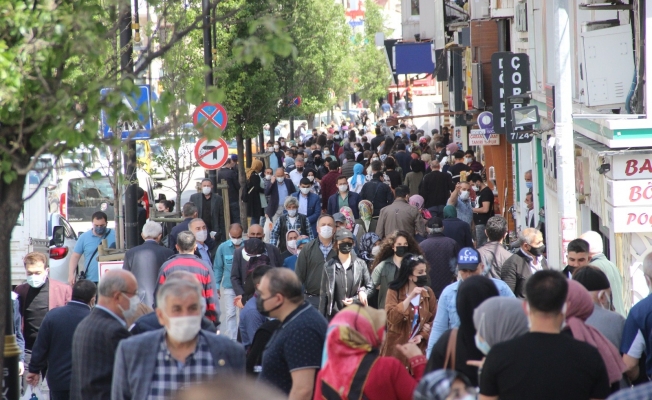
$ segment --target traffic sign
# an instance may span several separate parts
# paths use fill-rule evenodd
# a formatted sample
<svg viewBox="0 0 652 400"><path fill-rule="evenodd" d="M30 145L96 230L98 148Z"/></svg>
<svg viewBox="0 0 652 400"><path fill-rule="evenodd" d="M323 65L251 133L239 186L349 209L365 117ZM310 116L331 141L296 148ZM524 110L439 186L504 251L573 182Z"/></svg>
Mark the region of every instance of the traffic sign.
<svg viewBox="0 0 652 400"><path fill-rule="evenodd" d="M208 124L218 128L222 131L225 131L228 121L228 116L226 111L223 106L217 103L204 102L196 108L193 114L193 122L196 128L200 130L200 131Z"/></svg>
<svg viewBox="0 0 652 400"><path fill-rule="evenodd" d="M209 140L204 137L197 142L194 150L194 154L199 164L203 167L210 170L217 169L223 166L226 162L228 158L228 144L222 138Z"/></svg>
<svg viewBox="0 0 652 400"><path fill-rule="evenodd" d="M146 140L150 138L152 126L152 111L151 107L152 93L149 85L137 85L138 90L130 95L123 94L122 103L126 105L129 110L135 113L138 117L136 121L118 121L117 128L122 140L129 139ZM114 137L113 127L109 126L106 112L101 109L101 129L105 139ZM101 97L105 97L113 88L102 88L100 92Z"/></svg>
<svg viewBox="0 0 652 400"><path fill-rule="evenodd" d="M290 105L292 107L297 107L301 106L302 102L302 100L300 96L294 97Z"/></svg>

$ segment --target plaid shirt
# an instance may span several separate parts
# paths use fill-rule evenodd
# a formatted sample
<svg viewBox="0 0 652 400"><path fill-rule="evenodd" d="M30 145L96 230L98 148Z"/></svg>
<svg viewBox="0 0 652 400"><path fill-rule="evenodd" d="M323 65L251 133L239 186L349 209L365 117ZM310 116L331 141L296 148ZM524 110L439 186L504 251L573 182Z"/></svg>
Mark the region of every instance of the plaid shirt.
<svg viewBox="0 0 652 400"><path fill-rule="evenodd" d="M185 363L181 363L174 359L168 349L164 334L157 355L156 363L149 393L147 400L166 400L175 395L177 391L191 384L206 380L214 375L214 365L212 356L210 350L203 337L199 334L195 352L186 358Z"/></svg>
<svg viewBox="0 0 652 400"><path fill-rule="evenodd" d="M623 389L611 395L608 399L611 400L644 400L652 398L652 382L640 385L639 385L631 389Z"/></svg>
<svg viewBox="0 0 652 400"><path fill-rule="evenodd" d="M294 230L298 231L300 235L307 233L310 239L310 240L314 240L314 236L306 216L307 232L302 228L298 212L294 223L291 222L289 216L286 214L284 214L285 218L279 217L275 223L270 234L270 244L273 246L278 247L279 243L281 228L281 220L285 219L286 223L286 227L285 232L289 232L290 230Z"/></svg>

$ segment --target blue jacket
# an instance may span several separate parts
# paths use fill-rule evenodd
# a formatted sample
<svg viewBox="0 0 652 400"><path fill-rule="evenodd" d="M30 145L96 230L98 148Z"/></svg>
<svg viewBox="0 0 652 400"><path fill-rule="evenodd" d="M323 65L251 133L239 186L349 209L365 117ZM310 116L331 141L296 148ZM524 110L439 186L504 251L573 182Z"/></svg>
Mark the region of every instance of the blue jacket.
<svg viewBox="0 0 652 400"><path fill-rule="evenodd" d="M308 203L306 217L307 215L314 237L317 237L316 224L318 219L321 213L321 202L319 197L317 194L310 192L308 195ZM296 192L291 195L296 198L300 201L299 197L301 194L300 192Z"/></svg>
<svg viewBox="0 0 652 400"><path fill-rule="evenodd" d="M265 195L269 196L268 205L266 209L265 208L265 212L271 219L275 214L279 205L278 182L276 181L265 189ZM288 195L289 196L296 192L293 182L289 179L284 179L284 183L287 189Z"/></svg>
<svg viewBox="0 0 652 400"><path fill-rule="evenodd" d="M348 191L348 206L353 210L354 219L359 219L359 213L358 204L362 199L359 194L351 191ZM328 214L332 215L339 212L340 208L338 206L339 201L338 199L339 193L335 193L335 194L329 197L328 202L327 210Z"/></svg>
<svg viewBox="0 0 652 400"><path fill-rule="evenodd" d="M46 377L51 390L59 391L70 390L72 370L72 343L75 330L81 321L90 314L91 310L88 305L75 301L71 301L64 306L53 309L46 314L39 329L38 335L32 350L32 356L29 366L29 372L40 373L47 369Z"/></svg>
<svg viewBox="0 0 652 400"><path fill-rule="evenodd" d="M116 351L111 394L111 400L147 399L149 393L155 368L158 351L165 332L164 328L158 330L144 333L121 341ZM239 344L227 338L201 330L198 334L203 336L211 352L216 376L228 374L234 374L244 376L245 368L245 355L244 348Z"/></svg>

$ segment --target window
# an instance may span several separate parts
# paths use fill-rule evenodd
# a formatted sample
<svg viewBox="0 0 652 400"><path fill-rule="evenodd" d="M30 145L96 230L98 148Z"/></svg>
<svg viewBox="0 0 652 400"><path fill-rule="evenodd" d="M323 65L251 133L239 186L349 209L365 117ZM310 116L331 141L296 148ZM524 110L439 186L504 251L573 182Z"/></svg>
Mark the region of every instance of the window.
<svg viewBox="0 0 652 400"><path fill-rule="evenodd" d="M410 0L411 4L411 14L409 15L416 16L420 15L420 11L419 4L420 0Z"/></svg>
<svg viewBox="0 0 652 400"><path fill-rule="evenodd" d="M104 177L97 180L86 178L71 179L68 184L68 207L90 207L97 208L103 203L112 203L114 199L113 190L108 177Z"/></svg>

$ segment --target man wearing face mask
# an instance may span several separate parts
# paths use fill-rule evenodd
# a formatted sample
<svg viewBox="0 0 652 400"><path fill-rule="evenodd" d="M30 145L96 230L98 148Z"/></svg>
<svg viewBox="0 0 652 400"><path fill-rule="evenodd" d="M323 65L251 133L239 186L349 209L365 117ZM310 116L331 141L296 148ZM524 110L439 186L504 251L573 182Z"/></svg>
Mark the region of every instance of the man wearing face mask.
<svg viewBox="0 0 652 400"><path fill-rule="evenodd" d="M272 223L275 223L282 214L283 216L284 207L284 203L287 197L296 192L296 189L293 183L290 179L285 180L285 172L283 168L278 168L274 174L276 175L271 178L271 185L265 190L265 194L269 196L268 206L265 210L265 218Z"/></svg>
<svg viewBox="0 0 652 400"><path fill-rule="evenodd" d="M473 208L471 204L470 195L471 185L465 181L456 184L455 189L451 194L451 196L448 201L448 205L451 205L455 207L457 211L457 217L471 226L473 222Z"/></svg>
<svg viewBox="0 0 652 400"><path fill-rule="evenodd" d="M527 228L519 234L520 249L503 264L501 271L501 279L506 282L517 298L525 298L525 286L527 281L535 272L548 269L547 261L543 255L545 251L545 247L541 232L533 228Z"/></svg>
<svg viewBox="0 0 652 400"><path fill-rule="evenodd" d="M443 235L444 228L442 219L438 217L433 217L426 223L426 228L428 232L428 238L422 241L419 245L429 266L430 286L438 299L442 291L455 279L455 260L460 248L456 241Z"/></svg>
<svg viewBox="0 0 652 400"><path fill-rule="evenodd" d="M557 271L548 270L537 272L527 281L525 291L527 295L526 313L530 323L530 332L503 343L494 344L486 357L480 377L480 400L511 399L606 399L610 393L609 380L604 362L597 348L589 344L574 339L571 335L561 334L561 328L566 318L568 283L565 277ZM533 361L539 366L533 368Z"/></svg>
<svg viewBox="0 0 652 400"><path fill-rule="evenodd" d="M194 235L196 240L197 246L195 254L208 264L213 266L213 260L214 260L218 245L216 241L209 236L207 228L204 222L201 218L195 218L189 224L189 229Z"/></svg>
<svg viewBox="0 0 652 400"><path fill-rule="evenodd" d="M601 333L618 349L620 349L625 321L624 317L613 311L612 294L609 281L604 273L599 268L590 265L578 268L573 275L572 279L583 285L590 292L594 305L593 312L585 323L594 327Z"/></svg>
<svg viewBox="0 0 652 400"><path fill-rule="evenodd" d="M316 308L319 307L321 288L321 282L325 261L337 255L337 251L334 247L333 238L335 231L335 222L331 215L322 214L317 223L317 228L318 236L309 243L304 246L298 257L295 269L296 274L304 287L304 296L307 301Z"/></svg>
<svg viewBox="0 0 652 400"><path fill-rule="evenodd" d="M337 179L337 192L329 197L327 207L327 213L333 215L337 213L343 207L349 207L352 209L355 219L359 219L359 211L358 206L361 199L360 195L354 191L350 191L347 177L340 175Z"/></svg>
<svg viewBox="0 0 652 400"><path fill-rule="evenodd" d="M219 304L215 287L212 265L206 262L196 255L197 242L193 233L189 231L185 231L178 234L176 247L179 254L172 257L162 265L159 274L157 291L171 273L178 271L186 271L194 274L202 284L203 290L203 296L206 301L206 306L205 315L217 326L219 323Z"/></svg>
<svg viewBox="0 0 652 400"><path fill-rule="evenodd" d="M115 233L113 229L107 228L108 216L103 212L99 211L92 214L92 229L83 233L79 238L75 246L69 262L69 267L68 284L72 286L76 280L79 260L83 254L85 266L79 270L84 272L87 279L97 284L99 280L99 275L97 258L98 254L98 247L103 239L106 239L110 248L115 248Z"/></svg>
<svg viewBox="0 0 652 400"><path fill-rule="evenodd" d="M395 199L392 205L386 207L381 210L376 229L376 234L382 238L396 231L404 231L413 236L417 233L425 237L426 232L417 232L417 229L423 229L423 218L419 210L408 203L410 190L406 185L399 185L395 191Z"/></svg>
<svg viewBox="0 0 652 400"><path fill-rule="evenodd" d="M281 253L287 251L286 234L292 230L296 230L301 235L309 236L311 240L314 238L306 215L298 214L299 202L296 197L288 196L284 202L285 213L276 220L270 234L270 244L277 247Z"/></svg>
<svg viewBox="0 0 652 400"><path fill-rule="evenodd" d="M317 234L316 227L316 223L321 213L321 202L318 195L312 192L313 183L309 178L305 177L300 180L299 191L292 194L292 197L296 198L299 202L298 213L307 216L311 229L313 239Z"/></svg>
<svg viewBox="0 0 652 400"><path fill-rule="evenodd" d="M257 308L261 314L280 320L281 324L267 345L263 357L260 379L280 389L292 399L310 400L313 394L316 374L321 365L324 343L326 338L327 320L313 307L303 299L301 282L291 270L284 268L273 268L264 275L260 282L259 291L256 296Z"/></svg>
<svg viewBox="0 0 652 400"><path fill-rule="evenodd" d="M526 187L530 193L532 192L533 188L532 174L532 170L529 170L524 173L524 178L526 186Z"/></svg>
<svg viewBox="0 0 652 400"><path fill-rule="evenodd" d="M296 161L295 162L295 169L290 172L289 175L295 187L299 187L300 183L300 179L301 180L303 176L304 166L304 159L302 158L297 157Z"/></svg>
<svg viewBox="0 0 652 400"><path fill-rule="evenodd" d="M208 232L215 231L216 233L215 237L218 242L223 242L225 233L224 220L224 205L222 197L218 194L213 192L213 185L210 179L204 178L201 183L201 188L202 192L191 195L190 200L197 208L197 217L202 219L206 225Z"/></svg>
<svg viewBox="0 0 652 400"><path fill-rule="evenodd" d="M229 240L219 245L213 264L213 269L215 277L218 296L224 295L226 306L226 326L224 334L231 339L235 340L237 336L237 309L234 303L235 295L231 281L231 275L234 253L243 249L243 231L242 227L239 223L235 223L230 226L229 233Z"/></svg>
<svg viewBox="0 0 652 400"><path fill-rule="evenodd" d="M485 266L478 252L472 248L469 247L461 249L457 255L457 281L446 286L439 297L437 312L432 327L428 342L426 353L429 356L433 348L439 339L446 331L460 326L460 320L457 310L457 294L460 283L471 276L482 275L486 275ZM514 295L508 286L502 281L498 279L490 278L493 282L498 290L500 296L513 298Z"/></svg>
<svg viewBox="0 0 652 400"><path fill-rule="evenodd" d="M18 306L24 323L19 327L22 331L25 342L24 368L28 368L30 363L32 351L42 323L49 310L66 305L71 299L72 292L71 287L60 282L48 279L49 269L47 265L48 258L43 253L33 252L27 254L23 260L27 277L27 282L17 286L14 291L18 296Z"/></svg>
<svg viewBox="0 0 652 400"><path fill-rule="evenodd" d="M172 280L162 285L157 294L157 316L164 329L144 333L121 342L116 352L115 370L111 394L111 399L123 399L170 398L189 383L207 381L221 375L236 375L245 373L245 355L242 346L224 337L201 330L201 321L205 306L202 299L202 289L199 285L183 280Z"/></svg>
<svg viewBox="0 0 652 400"><path fill-rule="evenodd" d="M81 321L74 333L72 343L72 370L70 392L70 399L75 400L111 400L111 386L113 375L116 350L120 341L130 336L124 321L134 315L140 303L136 278L131 272L119 269L106 271L98 288L99 295L97 304L88 317Z"/></svg>

